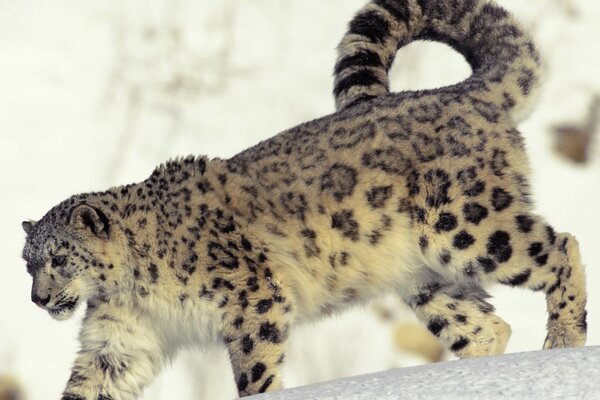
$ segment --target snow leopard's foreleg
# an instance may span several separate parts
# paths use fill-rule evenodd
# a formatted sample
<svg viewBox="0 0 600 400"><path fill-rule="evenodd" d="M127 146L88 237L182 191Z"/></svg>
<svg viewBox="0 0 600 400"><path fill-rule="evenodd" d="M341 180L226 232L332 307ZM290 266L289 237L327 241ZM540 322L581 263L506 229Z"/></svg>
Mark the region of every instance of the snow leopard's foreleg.
<svg viewBox="0 0 600 400"><path fill-rule="evenodd" d="M64 400L129 400L138 398L163 365L165 356L159 341L147 324L125 307L112 304L103 303L96 306L89 306L80 335L81 348L62 398Z"/></svg>

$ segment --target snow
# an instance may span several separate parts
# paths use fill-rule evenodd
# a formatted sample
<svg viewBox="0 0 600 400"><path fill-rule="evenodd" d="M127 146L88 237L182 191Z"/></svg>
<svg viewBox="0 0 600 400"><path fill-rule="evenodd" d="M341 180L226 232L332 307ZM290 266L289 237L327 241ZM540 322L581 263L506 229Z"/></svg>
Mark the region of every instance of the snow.
<svg viewBox="0 0 600 400"><path fill-rule="evenodd" d="M156 165L175 155L205 154L211 157L228 157L290 126L333 112L331 72L335 58L335 48L351 16L366 0L224 0L217 2L195 2L188 0L133 0L125 3L115 0L33 0L25 2L7 0L0 7L0 237L0 373L11 372L23 382L31 400L59 398L78 347L76 339L81 316L60 324L35 307L29 299L31 281L20 255L24 239L21 220L41 217L50 207L72 194L145 179ZM578 237L588 272L589 306L589 345L600 345L600 291L594 291L600 278L598 236L600 193L600 151L595 147L590 166L574 166L552 153L549 128L553 123L579 120L586 111L591 94L600 92L600 3L592 0L503 0L505 4L533 31L547 64L547 78L542 99L534 116L520 127L526 136L533 168L533 185L538 211L560 230L568 230ZM288 387L417 363L392 349L389 327L376 318L370 309L358 310L318 323L297 328L292 334L285 378ZM144 399L223 399L235 397L232 373L223 348L184 352L174 365L166 369L146 392ZM393 90L433 87L462 80L469 72L464 60L442 45L414 43L401 51L391 73ZM547 316L542 295L498 286L492 293L499 315L514 327L508 353L541 348ZM575 18L564 12L569 3L579 12Z"/></svg>
<svg viewBox="0 0 600 400"><path fill-rule="evenodd" d="M248 397L249 400L310 400L314 399L325 400L347 399L356 400L395 400L406 399L415 400L438 399L542 399L546 400L559 399L590 399L598 397L598 365L600 361L600 346L580 349L567 349L530 352L446 362L423 366L398 369L285 390L269 394Z"/></svg>

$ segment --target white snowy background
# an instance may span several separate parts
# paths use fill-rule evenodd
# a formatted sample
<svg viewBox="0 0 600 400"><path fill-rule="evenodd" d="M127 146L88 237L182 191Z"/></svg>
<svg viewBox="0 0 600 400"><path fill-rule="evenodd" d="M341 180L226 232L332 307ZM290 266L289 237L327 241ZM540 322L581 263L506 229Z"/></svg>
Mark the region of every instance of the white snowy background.
<svg viewBox="0 0 600 400"><path fill-rule="evenodd" d="M81 316L59 324L30 302L30 280L20 255L24 239L20 221L40 218L49 208L74 193L96 190L145 179L156 165L176 155L205 154L211 157L228 157L295 124L333 112L331 90L335 48L350 18L366 0L229 0L207 1L175 0L27 0L0 0L0 301L0 373L14 374L24 385L31 400L59 399L78 347L76 339ZM587 268L589 299L589 344L600 345L600 292L594 290L600 279L600 215L600 149L593 148L591 162L583 167L572 164L552 152L552 124L583 120L592 96L600 91L600 3L594 0L502 0L533 32L547 65L545 88L537 112L522 127L530 151L537 208L559 231L569 231L578 236ZM391 350L390 330L369 310L359 310L293 331L286 373L286 387L391 368L416 362ZM233 380L224 349L186 351L147 391L143 399L225 399L235 397ZM448 48L433 44L413 44L401 50L391 73L394 90L434 87L459 81L470 74L465 62ZM514 328L509 353L538 349L544 340L546 316L543 295L500 287L492 291L498 312Z"/></svg>

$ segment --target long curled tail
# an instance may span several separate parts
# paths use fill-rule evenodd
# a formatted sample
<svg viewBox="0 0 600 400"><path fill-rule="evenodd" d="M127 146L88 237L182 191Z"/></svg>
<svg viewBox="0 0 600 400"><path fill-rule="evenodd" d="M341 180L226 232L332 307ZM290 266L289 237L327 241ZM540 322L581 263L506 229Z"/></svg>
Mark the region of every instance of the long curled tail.
<svg viewBox="0 0 600 400"><path fill-rule="evenodd" d="M335 68L335 80L334 93L338 111L371 98L389 93L389 80L388 73L398 49L414 40L432 40L448 44L463 55L474 71L467 80L443 89L447 92L467 93L503 108L515 123L525 119L533 108L541 73L539 55L531 39L516 20L504 9L489 1L483 0L371 0L350 22L348 31L338 47L338 58Z"/></svg>

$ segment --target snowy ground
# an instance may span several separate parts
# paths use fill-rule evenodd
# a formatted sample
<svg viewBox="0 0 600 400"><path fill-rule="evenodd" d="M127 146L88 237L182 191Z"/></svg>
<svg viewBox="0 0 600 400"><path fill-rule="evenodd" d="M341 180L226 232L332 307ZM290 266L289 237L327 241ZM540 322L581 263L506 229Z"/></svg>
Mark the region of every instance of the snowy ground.
<svg viewBox="0 0 600 400"><path fill-rule="evenodd" d="M145 179L156 164L180 154L206 154L212 157L227 157L288 127L333 111L331 72L337 44L351 15L365 2L361 0L224 0L216 2L194 2L187 0L140 0L125 2L98 0L30 1L0 0L0 211L0 248L4 258L0 271L0 372L11 371L23 381L33 400L59 398L77 348L78 319L58 324L29 301L30 281L20 256L24 235L19 224L25 219L41 217L50 207L72 194ZM503 0L505 4L533 30L548 66L545 90L536 114L521 127L527 138L534 172L533 184L538 210L559 230L572 232L578 237L588 269L589 309L589 344L600 345L600 292L594 291L600 279L600 248L596 232L600 219L596 210L600 200L600 151L595 148L592 163L582 168L563 161L552 153L549 127L555 123L581 120L592 94L600 92L600 3L592 0ZM332 320L294 331L286 376L288 387L384 369L413 362L391 354L389 333L371 313L358 310ZM186 353L148 389L145 399L222 399L235 397L230 368L223 350ZM431 87L456 82L470 73L463 59L440 45L414 45L402 50L392 70L394 90ZM498 287L494 292L498 313L514 327L508 352L539 349L543 340L546 317L541 295Z"/></svg>
<svg viewBox="0 0 600 400"><path fill-rule="evenodd" d="M532 400L573 399L587 399L598 398L598 371L597 367L600 362L600 346L581 349L569 349L520 353L501 356L447 362L424 366L391 370L386 372L344 379L281 391L273 394L252 396L247 399L264 400L330 400L341 399L364 400L386 400L471 399L487 400L498 399L528 399Z"/></svg>

